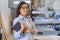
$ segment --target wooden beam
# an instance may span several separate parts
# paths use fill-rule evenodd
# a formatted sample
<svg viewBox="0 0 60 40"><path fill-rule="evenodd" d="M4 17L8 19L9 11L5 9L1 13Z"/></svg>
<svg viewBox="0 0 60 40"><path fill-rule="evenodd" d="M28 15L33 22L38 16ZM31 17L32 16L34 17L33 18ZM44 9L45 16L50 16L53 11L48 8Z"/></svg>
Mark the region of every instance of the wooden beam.
<svg viewBox="0 0 60 40"><path fill-rule="evenodd" d="M9 18L8 17L9 17L9 15L7 15L5 16L1 13L1 24L2 24L3 36L4 36L4 40L14 40L13 34L11 34L11 27L9 23ZM7 21L6 20L7 20ZM6 22L5 21L6 21ZM5 23L4 22L5 22ZM7 23L7 24L6 24ZM8 26L7 26L8 25Z"/></svg>

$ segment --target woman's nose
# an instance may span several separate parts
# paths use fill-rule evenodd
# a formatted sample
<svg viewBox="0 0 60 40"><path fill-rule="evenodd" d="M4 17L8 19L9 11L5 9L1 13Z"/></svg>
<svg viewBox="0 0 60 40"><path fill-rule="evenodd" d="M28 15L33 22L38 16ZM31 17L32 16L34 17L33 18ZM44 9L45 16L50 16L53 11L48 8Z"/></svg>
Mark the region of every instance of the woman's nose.
<svg viewBox="0 0 60 40"><path fill-rule="evenodd" d="M25 8L25 11L27 11L27 8Z"/></svg>
<svg viewBox="0 0 60 40"><path fill-rule="evenodd" d="M26 9L25 7L25 11L28 11L27 7Z"/></svg>

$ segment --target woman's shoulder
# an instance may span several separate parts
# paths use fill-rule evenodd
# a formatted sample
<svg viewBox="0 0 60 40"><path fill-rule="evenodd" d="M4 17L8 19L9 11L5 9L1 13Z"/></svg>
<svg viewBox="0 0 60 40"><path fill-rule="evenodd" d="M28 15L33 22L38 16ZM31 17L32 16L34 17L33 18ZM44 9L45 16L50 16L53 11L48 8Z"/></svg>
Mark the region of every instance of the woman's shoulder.
<svg viewBox="0 0 60 40"><path fill-rule="evenodd" d="M17 18L14 18L13 23L13 25L17 23L19 21L19 17L15 17Z"/></svg>
<svg viewBox="0 0 60 40"><path fill-rule="evenodd" d="M32 18L30 16L26 16L30 19Z"/></svg>
<svg viewBox="0 0 60 40"><path fill-rule="evenodd" d="M15 17L13 21L16 21L20 19L17 17L16 18Z"/></svg>
<svg viewBox="0 0 60 40"><path fill-rule="evenodd" d="M22 20L23 18L23 17L19 15L19 16L14 19L13 22L14 24L17 23L17 22Z"/></svg>
<svg viewBox="0 0 60 40"><path fill-rule="evenodd" d="M33 19L29 16L27 17L31 20Z"/></svg>

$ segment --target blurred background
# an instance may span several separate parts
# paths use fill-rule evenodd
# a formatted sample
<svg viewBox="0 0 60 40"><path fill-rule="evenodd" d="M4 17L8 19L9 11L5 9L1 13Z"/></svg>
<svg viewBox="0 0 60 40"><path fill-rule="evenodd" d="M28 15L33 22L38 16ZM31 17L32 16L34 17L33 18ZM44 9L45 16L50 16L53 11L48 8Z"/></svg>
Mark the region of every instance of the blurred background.
<svg viewBox="0 0 60 40"><path fill-rule="evenodd" d="M35 25L35 24L38 32L35 36L35 38L40 40L59 40L60 39L60 0L0 0L0 16L1 16L2 20L0 23L4 24L4 26L0 26L2 30L0 30L1 32L0 33L2 34L2 30L4 31L5 30L5 35L7 35L8 34L9 35L10 34L10 29L11 29L12 21L14 19L14 11L15 11L16 7L18 5L19 2L24 1L27 2L30 5L30 15ZM3 35L0 36L2 37ZM3 30L3 29L5 29ZM6 34L6 33L8 33ZM1 19L0 20L1 20ZM3 23L2 22L3 22ZM8 29L7 29L8 28ZM7 31L8 30L8 31Z"/></svg>

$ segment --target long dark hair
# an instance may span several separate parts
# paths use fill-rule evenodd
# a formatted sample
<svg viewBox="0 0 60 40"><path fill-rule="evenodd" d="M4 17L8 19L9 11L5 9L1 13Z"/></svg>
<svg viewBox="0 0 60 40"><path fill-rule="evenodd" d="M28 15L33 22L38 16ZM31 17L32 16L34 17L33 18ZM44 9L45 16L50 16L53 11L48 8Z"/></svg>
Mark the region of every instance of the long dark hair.
<svg viewBox="0 0 60 40"><path fill-rule="evenodd" d="M14 15L14 19L15 18L19 16L19 14L21 14L19 10L19 8L20 10L23 4L27 4L29 8L29 4L23 1L21 2L17 5Z"/></svg>

